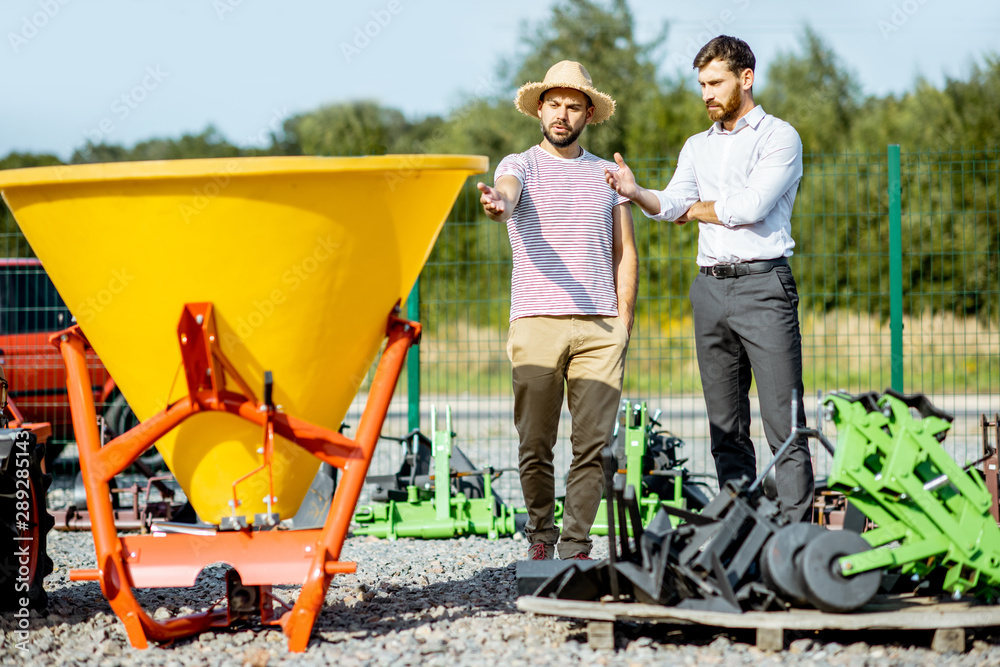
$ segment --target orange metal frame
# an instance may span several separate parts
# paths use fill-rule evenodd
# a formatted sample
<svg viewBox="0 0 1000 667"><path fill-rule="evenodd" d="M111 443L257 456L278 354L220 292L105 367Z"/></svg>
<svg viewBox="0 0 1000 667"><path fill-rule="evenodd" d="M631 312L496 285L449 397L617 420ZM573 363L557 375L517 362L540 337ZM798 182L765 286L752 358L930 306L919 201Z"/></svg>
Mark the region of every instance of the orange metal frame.
<svg viewBox="0 0 1000 667"><path fill-rule="evenodd" d="M123 622L133 647L146 648L149 640L164 642L226 625L241 616L224 607L164 621L153 620L133 596L132 588L192 586L205 565L222 561L234 567L244 586L260 586L259 614L263 625L281 625L293 652L304 652L333 575L356 571L356 563L338 560L408 348L419 341L420 324L397 318L398 308L388 317L388 341L377 368L354 441L334 431L302 421L259 402L219 348L211 303L192 303L185 305L177 330L189 395L101 447L85 354L86 340L77 325L51 337L59 349L67 369L67 384L96 551L97 569L70 571L71 580L97 580L114 611ZM321 529L294 531L241 530L220 532L211 536L179 534L118 537L108 483L161 437L193 415L208 411L226 412L262 427L266 445L275 432L342 471L326 522ZM299 596L291 608L270 595L271 584L303 584ZM238 392L227 389L226 377L239 388ZM285 609L283 613L274 613L275 602Z"/></svg>

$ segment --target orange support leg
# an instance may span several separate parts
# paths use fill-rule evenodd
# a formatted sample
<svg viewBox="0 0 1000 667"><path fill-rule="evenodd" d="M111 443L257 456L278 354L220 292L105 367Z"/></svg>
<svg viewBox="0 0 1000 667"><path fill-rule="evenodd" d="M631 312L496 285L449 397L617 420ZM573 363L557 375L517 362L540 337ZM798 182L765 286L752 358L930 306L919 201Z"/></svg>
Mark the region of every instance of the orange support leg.
<svg viewBox="0 0 1000 667"><path fill-rule="evenodd" d="M321 608L337 562L360 494L389 405L409 347L419 338L421 325L393 318L389 325L389 339L372 383L367 403L357 430L356 440L361 450L359 458L344 463L342 477L338 484L331 508L322 531L323 536L308 575L293 609L281 618L284 631L289 638L289 650L300 653L306 649L315 619Z"/></svg>
<svg viewBox="0 0 1000 667"><path fill-rule="evenodd" d="M190 586L204 565L221 560L231 563L244 584L261 586L264 598L259 609L262 623L282 625L292 651L304 651L333 575L355 571L356 564L338 560L408 348L419 340L420 325L390 315L387 334L390 338L380 361L354 442L338 433L262 407L218 347L210 303L185 305L179 330L189 395L101 448L85 355L86 341L77 326L55 335L51 341L59 348L67 369L67 384L96 552L98 569L70 572L71 579L97 579L114 612L122 619L133 647L145 648L149 641L167 641L229 624L233 617L227 609L216 609L166 621L156 621L146 614L131 592L135 586ZM228 412L273 431L343 471L326 523L320 530L274 532L245 529L208 536L181 535L117 537L108 483L161 437L193 414L210 410ZM269 586L282 583L302 583L302 590L293 608L277 619L272 616ZM227 375L242 391L226 390Z"/></svg>

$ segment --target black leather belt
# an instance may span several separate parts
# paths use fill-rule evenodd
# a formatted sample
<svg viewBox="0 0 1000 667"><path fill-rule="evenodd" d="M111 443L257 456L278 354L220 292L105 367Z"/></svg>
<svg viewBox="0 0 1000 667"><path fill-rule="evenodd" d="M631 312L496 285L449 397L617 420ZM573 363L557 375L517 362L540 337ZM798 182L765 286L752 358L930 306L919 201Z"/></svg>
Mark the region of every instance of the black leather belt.
<svg viewBox="0 0 1000 667"><path fill-rule="evenodd" d="M729 278L751 274L766 273L770 271L775 267L788 265L787 258L781 257L776 259L727 264L719 264L700 268L701 273L718 278Z"/></svg>

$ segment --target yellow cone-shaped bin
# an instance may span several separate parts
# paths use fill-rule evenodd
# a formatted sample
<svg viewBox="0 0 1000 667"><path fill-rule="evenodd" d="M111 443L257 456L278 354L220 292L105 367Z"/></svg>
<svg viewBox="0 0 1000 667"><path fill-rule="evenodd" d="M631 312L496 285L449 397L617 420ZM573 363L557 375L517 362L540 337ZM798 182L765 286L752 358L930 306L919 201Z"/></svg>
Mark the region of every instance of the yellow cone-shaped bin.
<svg viewBox="0 0 1000 667"><path fill-rule="evenodd" d="M274 400L286 413L336 431L380 346L393 305L410 291L467 176L487 169L486 157L410 155L353 158L275 157L120 163L0 171L0 191L25 235L90 342L140 419L146 419L187 394L176 330L184 303L213 302L222 351L260 397L265 370L274 373ZM261 429L225 413L196 414L156 444L201 518L214 524L230 514L233 481L260 466ZM313 455L276 437L273 474L276 511L285 519L295 514L319 465ZM266 511L267 474L260 473L239 484L240 514L249 518Z"/></svg>

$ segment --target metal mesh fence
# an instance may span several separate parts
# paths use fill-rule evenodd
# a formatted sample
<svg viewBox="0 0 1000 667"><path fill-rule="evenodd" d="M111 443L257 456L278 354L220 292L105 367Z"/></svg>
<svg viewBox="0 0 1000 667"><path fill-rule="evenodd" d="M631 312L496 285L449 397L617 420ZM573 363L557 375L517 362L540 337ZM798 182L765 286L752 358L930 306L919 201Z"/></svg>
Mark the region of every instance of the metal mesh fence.
<svg viewBox="0 0 1000 667"><path fill-rule="evenodd" d="M817 396L830 390L879 391L893 384L909 393L920 392L957 417L946 443L960 464L979 456L979 415L1000 409L1000 149L901 154L898 171L902 211L897 223L902 246L896 256L890 252L892 229L888 191L892 179L890 153L807 155L792 220L797 246L791 265L799 287L807 410L810 424L817 424ZM517 447L506 345L512 259L505 227L484 218L475 180L492 181L491 174L471 179L462 190L419 282L419 318L426 329L420 347L420 428L430 433L430 406L451 407L457 443L476 465L515 468ZM713 472L687 292L695 273L696 226L654 222L633 209L641 275L636 320L630 345L623 398L647 401L651 411L661 410L660 423L685 442L686 467L697 472ZM65 405L64 383L57 357L29 363L14 353L28 345L15 329L64 327L52 318L66 317L66 306L39 282L35 297L14 286L9 276L26 272L45 283L40 266L13 260L31 255L12 218L4 210L0 294L0 321L4 322L2 354L15 401L43 396L43 420L58 420ZM677 161L672 156L629 161L641 184L664 187ZM382 433L398 436L408 432L406 377L402 379ZM402 454L399 446L386 440L377 452L372 473L383 474L397 470ZM557 448L556 470L568 469L570 421L564 409ZM508 472L498 482L497 491L512 504L521 504L516 472ZM762 465L769 456L754 401L752 426ZM356 427L363 404L363 391L344 420ZM830 463L822 452L816 458L817 472L824 473ZM899 303L898 317L893 315L893 298Z"/></svg>
<svg viewBox="0 0 1000 667"><path fill-rule="evenodd" d="M902 391L927 393L938 406L957 416L946 445L960 464L979 457L979 415L1000 410L1000 268L1000 213L1000 153L990 150L903 154L900 166L902 202L899 285L891 284L889 180L890 168L888 153L807 155L793 216L793 233L798 244L791 265L799 286L807 412L810 424L822 424L817 409L819 396L832 390L881 391L893 385L891 301L894 291L902 306ZM505 228L483 217L472 179L460 196L420 280L420 318L427 329L421 345L421 428L429 430L429 406L451 406L457 442L476 464L512 469L517 463L509 364L505 349L509 308L510 250ZM647 401L651 411L661 409L660 423L684 441L689 470L714 473L695 351L688 290L696 272L696 228L651 221L634 208L635 231L640 261L640 284L636 320L629 351L623 398ZM639 182L661 188L669 181L676 157L630 160ZM570 419L564 408L557 447L556 470L568 470ZM756 401L752 400L752 430L762 466L769 458ZM384 431L400 434L407 432L405 396L401 395ZM402 454L394 444L381 449L374 465L386 473L397 468ZM515 472L503 475L497 488L512 502L521 502ZM830 466L825 452L816 452L816 469L821 476Z"/></svg>
<svg viewBox="0 0 1000 667"><path fill-rule="evenodd" d="M71 419L66 388L66 376L61 357L48 340L50 335L69 326L72 319L71 313L58 294L38 260L24 257L0 258L0 361L3 365L10 388L10 413L26 422L48 422L52 427L52 438L57 447L73 439ZM91 353L88 358L97 410L102 411L109 396L108 376L96 355Z"/></svg>

